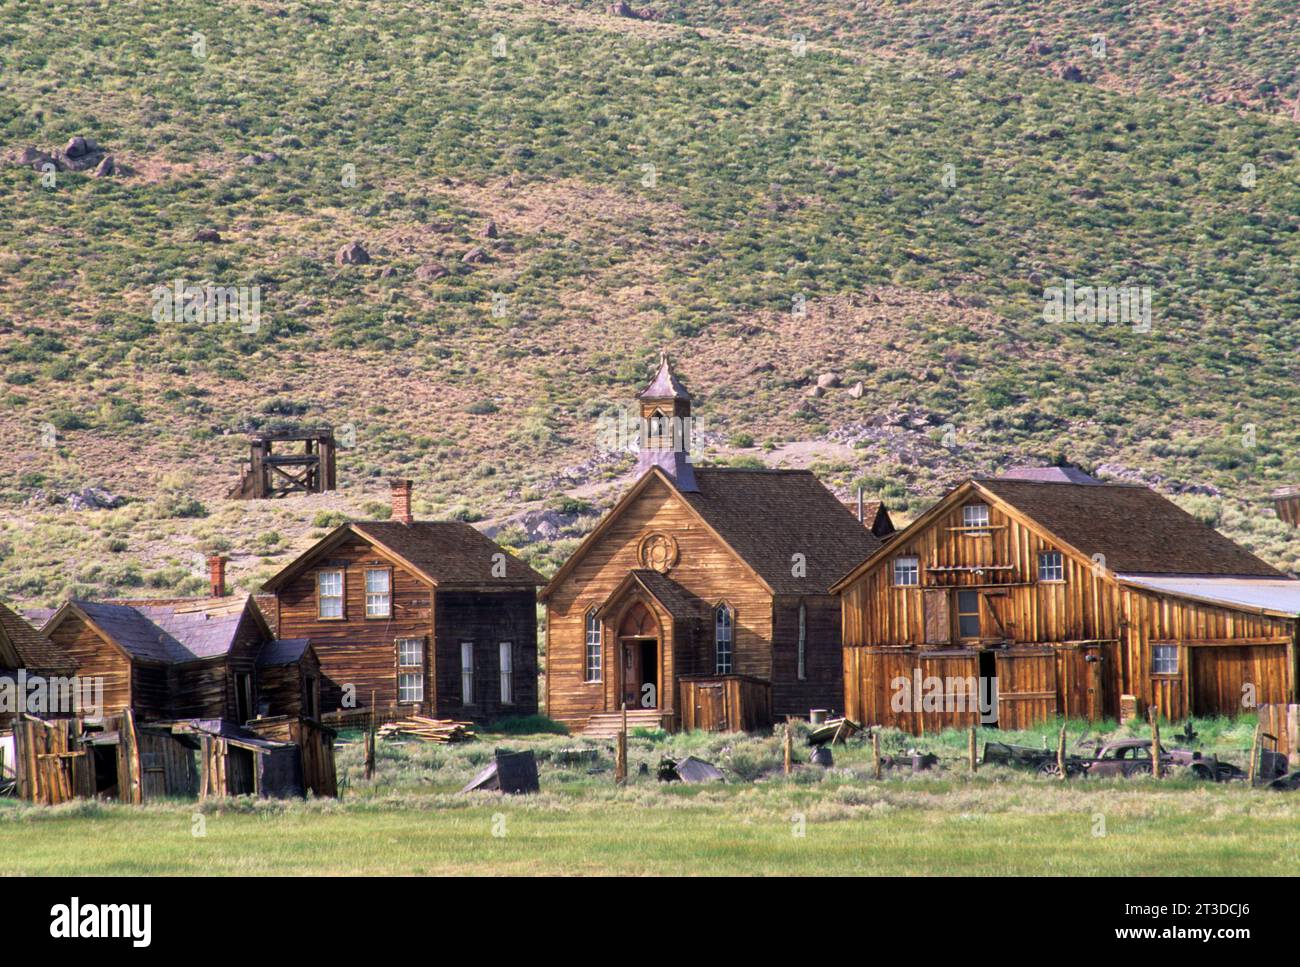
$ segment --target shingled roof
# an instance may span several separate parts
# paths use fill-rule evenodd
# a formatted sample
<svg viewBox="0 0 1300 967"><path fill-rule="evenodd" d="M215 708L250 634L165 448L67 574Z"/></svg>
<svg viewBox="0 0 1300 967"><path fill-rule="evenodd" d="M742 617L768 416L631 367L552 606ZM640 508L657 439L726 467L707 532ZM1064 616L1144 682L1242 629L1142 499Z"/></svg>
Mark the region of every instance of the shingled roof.
<svg viewBox="0 0 1300 967"><path fill-rule="evenodd" d="M628 575L609 596L602 607L602 611L621 600L630 582L635 582L662 605L670 614L679 619L701 618L709 613L711 607L668 576L652 569L639 568L630 570Z"/></svg>
<svg viewBox="0 0 1300 967"><path fill-rule="evenodd" d="M181 663L222 656L230 652L247 608L248 598L240 599L216 599L204 602L180 602L165 604L133 604L76 600L69 602L79 610L104 634L136 658L167 663Z"/></svg>
<svg viewBox="0 0 1300 967"><path fill-rule="evenodd" d="M690 395L684 386L672 371L665 353L661 353L659 366L655 376L650 384L640 393L638 398L650 400L665 399L674 399L691 400Z"/></svg>
<svg viewBox="0 0 1300 967"><path fill-rule="evenodd" d="M393 521L356 523L352 525L357 532L381 545L416 567L440 586L471 585L514 585L534 587L545 583L545 579L533 569L467 523L456 521L416 521L409 525ZM504 555L505 576L495 576L492 572L498 554Z"/></svg>
<svg viewBox="0 0 1300 967"><path fill-rule="evenodd" d="M1152 490L1138 485L1061 483L997 478L974 480L979 487L1000 498L1074 548L1089 556L1103 554L1108 570L1133 574L1179 574L1281 577L1285 575Z"/></svg>
<svg viewBox="0 0 1300 967"><path fill-rule="evenodd" d="M699 490L681 495L752 569L778 594L826 593L833 581L876 551L882 543L808 470L697 468L695 474ZM792 575L794 554L801 554L806 562L806 578Z"/></svg>
<svg viewBox="0 0 1300 967"><path fill-rule="evenodd" d="M70 671L72 666L53 644L19 615L0 604L0 667L17 669L22 668L44 672Z"/></svg>

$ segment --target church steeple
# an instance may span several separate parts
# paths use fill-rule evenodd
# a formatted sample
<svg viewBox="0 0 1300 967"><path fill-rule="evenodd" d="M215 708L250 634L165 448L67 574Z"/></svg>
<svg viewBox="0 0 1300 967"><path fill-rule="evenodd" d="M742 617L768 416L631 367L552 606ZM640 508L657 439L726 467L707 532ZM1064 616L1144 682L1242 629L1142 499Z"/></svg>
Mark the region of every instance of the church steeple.
<svg viewBox="0 0 1300 967"><path fill-rule="evenodd" d="M672 371L666 353L661 350L658 370L650 384L639 395L641 426L639 468L643 473L656 465L674 480L679 489L686 491L698 490L688 457L691 427L691 396Z"/></svg>

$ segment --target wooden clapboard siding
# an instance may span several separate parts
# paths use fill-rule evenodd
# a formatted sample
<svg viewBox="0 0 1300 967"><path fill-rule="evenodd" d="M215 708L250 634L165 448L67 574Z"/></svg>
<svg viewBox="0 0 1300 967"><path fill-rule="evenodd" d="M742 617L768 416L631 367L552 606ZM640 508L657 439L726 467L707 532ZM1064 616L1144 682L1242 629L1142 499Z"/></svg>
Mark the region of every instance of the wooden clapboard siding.
<svg viewBox="0 0 1300 967"><path fill-rule="evenodd" d="M553 589L547 600L547 715L573 726L583 726L590 715L619 708L617 665L617 615L603 622L602 682L585 683L585 628L587 611L604 604L632 570L643 567L637 553L642 538L656 531L671 535L678 544L678 560L669 577L710 607L724 600L735 611L733 673L769 680L772 676L773 596L738 557L724 545L670 487L655 478L631 501L598 537L584 548L583 555L566 579ZM660 651L668 665L661 671L661 705L671 708L676 702L673 672L714 672L712 624L706 619L690 642L672 640L673 630L662 608L654 606L669 641Z"/></svg>
<svg viewBox="0 0 1300 967"><path fill-rule="evenodd" d="M815 707L837 712L844 707L839 605L835 596L827 595L781 596L776 599L772 655L771 702L774 716L805 715ZM805 673L802 679L798 674L799 605L806 607L805 648Z"/></svg>
<svg viewBox="0 0 1300 967"><path fill-rule="evenodd" d="M425 701L419 708L424 713L436 708L435 683L438 679L430 643L434 636L433 591L429 583L381 555L367 542L356 537L330 549L276 593L280 638L309 638L320 662L322 712L342 708L347 687L357 707L368 707L373 702L388 706L397 703L396 638L419 637L426 639ZM392 616L373 620L365 617L365 573L368 567L391 567ZM334 568L344 569L344 620L319 619L316 591L317 572Z"/></svg>
<svg viewBox="0 0 1300 967"><path fill-rule="evenodd" d="M508 591L437 591L436 596L436 626L439 630L436 642L434 663L437 670L438 716L490 720L505 716L537 714L538 706L537 630L536 596L534 590ZM462 702L461 643L474 642L474 702L467 706ZM508 705L501 703L501 673L500 644L510 642L513 657L512 702Z"/></svg>
<svg viewBox="0 0 1300 967"><path fill-rule="evenodd" d="M133 678L131 661L121 650L105 641L94 629L78 618L69 617L52 630L50 637L52 644L65 655L80 678L102 678L103 686L103 714L115 714L131 707Z"/></svg>

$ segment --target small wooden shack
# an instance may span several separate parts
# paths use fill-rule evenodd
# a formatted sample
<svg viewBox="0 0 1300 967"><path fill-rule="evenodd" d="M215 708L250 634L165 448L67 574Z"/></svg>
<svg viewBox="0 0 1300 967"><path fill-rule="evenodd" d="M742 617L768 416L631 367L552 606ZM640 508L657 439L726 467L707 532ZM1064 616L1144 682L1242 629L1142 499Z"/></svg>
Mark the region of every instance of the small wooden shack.
<svg viewBox="0 0 1300 967"><path fill-rule="evenodd" d="M336 442L332 428L260 433L249 437L249 461L242 467L240 482L228 495L235 499L266 499L304 493L325 493L336 489ZM295 444L301 444L296 452L287 448Z"/></svg>
<svg viewBox="0 0 1300 967"><path fill-rule="evenodd" d="M294 719L260 720L245 728L219 720L188 719L171 722L139 722L129 709L96 721L81 718L43 719L24 714L14 725L17 795L26 801L52 805L78 798L98 798L136 804L162 799L248 795L280 798L306 795L337 796L332 731L314 722Z"/></svg>
<svg viewBox="0 0 1300 967"><path fill-rule="evenodd" d="M17 686L21 671L26 680L73 675L74 664L23 618L8 608L0 604L0 678L13 683L14 691L12 698L17 702L25 701L26 696L17 695ZM11 706L11 701L0 701L0 728L7 728L15 721L21 709Z"/></svg>

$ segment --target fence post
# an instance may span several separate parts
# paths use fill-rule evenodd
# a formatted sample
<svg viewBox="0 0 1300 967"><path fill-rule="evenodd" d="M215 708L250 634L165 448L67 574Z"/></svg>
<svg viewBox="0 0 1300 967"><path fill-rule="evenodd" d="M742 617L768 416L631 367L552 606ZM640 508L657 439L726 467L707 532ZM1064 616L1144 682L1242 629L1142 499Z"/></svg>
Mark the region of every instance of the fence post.
<svg viewBox="0 0 1300 967"><path fill-rule="evenodd" d="M879 734L878 730L873 729L872 738L874 769L874 778L879 781L882 777L882 766Z"/></svg>
<svg viewBox="0 0 1300 967"><path fill-rule="evenodd" d="M1261 723L1257 722L1254 732L1248 771L1248 786L1254 787L1257 777L1259 758L1259 750L1262 727Z"/></svg>
<svg viewBox="0 0 1300 967"><path fill-rule="evenodd" d="M622 715L620 731L616 737L615 764L615 782L620 785L625 784L627 777L627 716L626 701L622 706Z"/></svg>
<svg viewBox="0 0 1300 967"><path fill-rule="evenodd" d="M1152 705L1150 710L1152 733L1152 776L1157 779L1162 778L1162 771L1160 758L1161 754L1161 749L1158 717L1159 713L1158 706Z"/></svg>
<svg viewBox="0 0 1300 967"><path fill-rule="evenodd" d="M788 776L792 770L792 734L790 721L788 717L785 726L784 744L784 774Z"/></svg>
<svg viewBox="0 0 1300 967"><path fill-rule="evenodd" d="M969 730L968 743L968 754L969 768L972 774L978 770L976 726L971 726Z"/></svg>
<svg viewBox="0 0 1300 967"><path fill-rule="evenodd" d="M1057 763L1061 780L1067 779L1066 757L1066 726L1064 720L1058 736L1057 757Z"/></svg>

